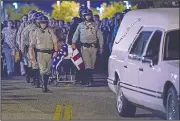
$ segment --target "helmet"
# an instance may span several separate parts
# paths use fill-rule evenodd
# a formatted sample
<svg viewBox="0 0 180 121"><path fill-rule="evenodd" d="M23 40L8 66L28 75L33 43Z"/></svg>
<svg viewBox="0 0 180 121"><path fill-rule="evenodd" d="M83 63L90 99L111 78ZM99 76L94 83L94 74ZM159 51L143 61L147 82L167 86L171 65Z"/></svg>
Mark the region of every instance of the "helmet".
<svg viewBox="0 0 180 121"><path fill-rule="evenodd" d="M45 15L41 12L38 12L38 17L39 15L38 19L40 16L44 16Z"/></svg>
<svg viewBox="0 0 180 121"><path fill-rule="evenodd" d="M38 22L41 23L48 23L48 17L44 16L40 16L38 19Z"/></svg>
<svg viewBox="0 0 180 121"><path fill-rule="evenodd" d="M37 13L32 14L31 20L36 20L41 16L43 16L43 14L39 12L35 12Z"/></svg>
<svg viewBox="0 0 180 121"><path fill-rule="evenodd" d="M82 16L85 17L86 15L90 15L93 16L93 14L91 10L90 9L86 9L82 11Z"/></svg>
<svg viewBox="0 0 180 121"><path fill-rule="evenodd" d="M29 15L33 14L37 12L36 10L32 10L27 14Z"/></svg>
<svg viewBox="0 0 180 121"><path fill-rule="evenodd" d="M1 23L6 24L9 22L5 20Z"/></svg>
<svg viewBox="0 0 180 121"><path fill-rule="evenodd" d="M32 10L28 13L28 17L29 17L38 11Z"/></svg>
<svg viewBox="0 0 180 121"><path fill-rule="evenodd" d="M41 15L45 15L41 12L37 12Z"/></svg>
<svg viewBox="0 0 180 121"><path fill-rule="evenodd" d="M78 11L80 17L82 18L82 11L88 9L87 6L83 5L81 5Z"/></svg>
<svg viewBox="0 0 180 121"><path fill-rule="evenodd" d="M32 15L38 11L33 10L29 12L28 15L28 20L32 20Z"/></svg>

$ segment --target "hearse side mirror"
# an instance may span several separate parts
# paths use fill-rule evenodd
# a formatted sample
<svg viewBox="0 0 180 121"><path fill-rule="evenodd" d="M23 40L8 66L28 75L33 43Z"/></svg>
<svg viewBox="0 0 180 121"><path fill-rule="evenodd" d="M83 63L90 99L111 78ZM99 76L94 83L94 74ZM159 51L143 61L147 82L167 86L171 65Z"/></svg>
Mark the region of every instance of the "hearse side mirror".
<svg viewBox="0 0 180 121"><path fill-rule="evenodd" d="M150 67L154 66L154 60L152 56L151 56L146 55L142 57L142 63L149 63L150 65Z"/></svg>

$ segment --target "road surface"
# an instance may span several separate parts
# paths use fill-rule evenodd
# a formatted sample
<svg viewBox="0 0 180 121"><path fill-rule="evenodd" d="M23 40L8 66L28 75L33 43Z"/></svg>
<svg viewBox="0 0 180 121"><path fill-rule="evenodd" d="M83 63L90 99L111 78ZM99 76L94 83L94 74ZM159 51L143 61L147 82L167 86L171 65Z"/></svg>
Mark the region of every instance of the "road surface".
<svg viewBox="0 0 180 121"><path fill-rule="evenodd" d="M52 85L49 85L49 89L53 91L50 93L43 93L40 88L35 88L30 84L25 83L25 77L18 76L7 79L7 78L2 80L2 99L1 104L2 112L2 120L13 120L17 119L22 120L26 120L30 119L32 120L36 119L37 120L41 119L52 120L110 120L135 119L144 119L155 120L162 119L149 112L138 108L137 111L136 116L132 118L123 118L118 115L116 111L115 102L115 93L111 92L107 85L106 76L102 74L96 74L95 77L95 87L83 87L79 85L75 86L71 84L60 84L56 87Z"/></svg>

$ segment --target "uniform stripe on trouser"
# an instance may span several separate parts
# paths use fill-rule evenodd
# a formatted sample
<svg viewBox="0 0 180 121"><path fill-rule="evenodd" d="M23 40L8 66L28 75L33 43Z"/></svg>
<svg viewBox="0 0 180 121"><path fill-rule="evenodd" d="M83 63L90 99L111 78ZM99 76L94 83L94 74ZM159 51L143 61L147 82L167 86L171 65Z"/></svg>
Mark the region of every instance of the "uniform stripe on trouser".
<svg viewBox="0 0 180 121"><path fill-rule="evenodd" d="M82 47L81 50L82 55L85 66L85 68L94 68L95 66L96 58L97 48L89 47L91 48Z"/></svg>

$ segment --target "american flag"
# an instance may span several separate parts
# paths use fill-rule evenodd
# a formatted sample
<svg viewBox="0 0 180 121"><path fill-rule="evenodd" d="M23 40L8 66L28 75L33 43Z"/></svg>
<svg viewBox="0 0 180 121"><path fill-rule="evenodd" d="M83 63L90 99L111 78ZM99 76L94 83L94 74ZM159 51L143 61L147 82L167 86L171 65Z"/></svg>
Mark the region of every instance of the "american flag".
<svg viewBox="0 0 180 121"><path fill-rule="evenodd" d="M69 49L68 50L68 45L66 44L63 45L59 48L61 48L57 55L57 56L52 58L52 70L56 71L58 67L59 64L63 61L64 57L68 56L68 51L73 51L71 57L70 56L71 60L78 70L81 70L85 68L83 60L81 55L79 51L78 50L78 49L72 50L72 49L71 47L71 50Z"/></svg>
<svg viewBox="0 0 180 121"><path fill-rule="evenodd" d="M65 44L60 47L60 51L58 52L57 56L53 57L52 60L52 68L53 70L57 70L58 65L62 62L63 58L68 55L68 48L67 44Z"/></svg>
<svg viewBox="0 0 180 121"><path fill-rule="evenodd" d="M73 54L71 59L74 64L78 70L81 70L85 68L85 66L83 60L79 51L77 50L79 49L75 49L74 51L73 49Z"/></svg>

